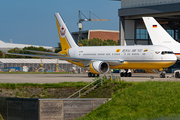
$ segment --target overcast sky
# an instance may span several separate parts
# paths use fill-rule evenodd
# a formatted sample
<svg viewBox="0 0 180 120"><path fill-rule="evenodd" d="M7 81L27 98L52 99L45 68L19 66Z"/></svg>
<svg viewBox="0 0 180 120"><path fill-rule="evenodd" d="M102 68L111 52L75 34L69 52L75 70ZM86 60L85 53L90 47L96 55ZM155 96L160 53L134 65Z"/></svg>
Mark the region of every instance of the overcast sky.
<svg viewBox="0 0 180 120"><path fill-rule="evenodd" d="M49 46L56 47L58 42L59 42L59 38L55 21L54 13L60 13L68 28L70 32L78 31L78 11L81 10L88 18L88 12L85 11L90 11L97 15L100 19L109 19L112 21L97 22L91 21L87 22L83 22L83 30L92 30L96 29L111 30L119 30L119 23L118 10L121 5L119 1L101 0L0 0L0 39L6 42L10 42L11 38L13 43L26 44ZM92 16L92 19L99 19L93 16Z"/></svg>

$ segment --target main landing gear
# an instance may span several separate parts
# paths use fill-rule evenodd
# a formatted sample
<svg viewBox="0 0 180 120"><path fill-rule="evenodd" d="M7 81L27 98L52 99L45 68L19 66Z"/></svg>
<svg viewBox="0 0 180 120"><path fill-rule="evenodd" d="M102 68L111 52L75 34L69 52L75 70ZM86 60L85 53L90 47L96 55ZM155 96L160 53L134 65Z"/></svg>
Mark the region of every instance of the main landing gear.
<svg viewBox="0 0 180 120"><path fill-rule="evenodd" d="M122 77L131 77L132 75L131 70L129 69L123 69L125 70L121 70L120 75Z"/></svg>
<svg viewBox="0 0 180 120"><path fill-rule="evenodd" d="M99 74L94 74L90 72L88 73L88 77L99 77Z"/></svg>

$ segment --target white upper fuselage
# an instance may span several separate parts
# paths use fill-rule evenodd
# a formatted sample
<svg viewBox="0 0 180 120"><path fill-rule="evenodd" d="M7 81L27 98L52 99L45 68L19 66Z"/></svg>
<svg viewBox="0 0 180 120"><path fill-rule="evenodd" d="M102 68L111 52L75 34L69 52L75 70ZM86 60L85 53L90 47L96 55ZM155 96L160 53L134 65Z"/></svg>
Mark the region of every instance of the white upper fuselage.
<svg viewBox="0 0 180 120"><path fill-rule="evenodd" d="M87 47L83 47L73 48L69 49L69 56L72 57L84 58L105 59L113 60L117 59L127 61L132 60L136 61L140 60L142 61L159 60L174 60L174 57L170 58L167 56L175 56L171 54L166 55L162 55L161 52L164 51L169 51L171 50L167 48L162 46L155 46L149 45L147 46L104 46L98 47L100 46ZM147 52L143 50L147 49ZM118 51L119 49L119 53Z"/></svg>
<svg viewBox="0 0 180 120"><path fill-rule="evenodd" d="M69 56L69 57L84 58L99 59L103 61L103 59L106 60L119 60L131 63L137 62L141 62L137 64L151 62L155 62L176 61L176 58L174 54L161 54L163 50L164 51L172 51L166 47L162 46L155 46L149 45L147 46L100 46L94 47L96 46L90 47L84 47L70 48L68 52ZM131 67L135 69L134 66L130 66L127 68L131 68ZM156 68L156 66L152 66L152 68ZM149 67L150 66L147 66L147 70ZM145 66L141 66L144 67L145 70Z"/></svg>

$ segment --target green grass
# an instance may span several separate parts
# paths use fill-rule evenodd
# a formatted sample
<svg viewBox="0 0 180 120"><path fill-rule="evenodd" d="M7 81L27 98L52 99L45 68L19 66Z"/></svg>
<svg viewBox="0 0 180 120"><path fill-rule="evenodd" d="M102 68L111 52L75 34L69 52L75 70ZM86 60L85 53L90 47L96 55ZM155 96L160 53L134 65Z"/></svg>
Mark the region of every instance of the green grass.
<svg viewBox="0 0 180 120"><path fill-rule="evenodd" d="M161 120L168 119L166 120L177 119L175 120L180 119L180 82L153 82L149 81L147 82L133 83L133 85L123 90L121 90L121 89L114 94L112 96L112 100L100 106L100 107L86 115L86 116L80 119L85 120L150 120L154 119Z"/></svg>
<svg viewBox="0 0 180 120"><path fill-rule="evenodd" d="M93 91L92 91L88 94L86 96L82 96L82 98L111 98L112 96L112 94L116 94L118 91L122 91L127 88L132 86L133 84L132 82L128 82L122 81L118 82L116 81L112 81L106 80L105 82L104 80L102 87L100 84L98 88Z"/></svg>
<svg viewBox="0 0 180 120"><path fill-rule="evenodd" d="M6 97L10 97L27 98L66 98L75 92L82 88L88 84L90 83L88 82L64 82L60 83L48 83L44 84L30 83L17 83L19 84L11 83L0 83L0 90L4 91L2 92L0 92L0 95Z"/></svg>
<svg viewBox="0 0 180 120"><path fill-rule="evenodd" d="M85 120L165 120L178 120L180 117L180 82L171 82L167 81L163 82L158 81L138 82L128 82L122 81L118 82L112 81L105 81L102 86L100 86L86 96L82 96L85 98L113 98L108 102L107 102L80 119ZM51 97L49 88L55 89L53 88L64 88L66 92L70 88L78 88L78 90L90 83L84 82L64 82L62 83L42 84L22 83L16 84L4 83L0 83L0 88L7 88L7 90L20 89L15 94L20 97L22 96L34 98L35 97L43 98L47 98ZM41 92L34 94L27 94L28 91L31 91L32 88L42 88ZM54 94L59 94L57 93L61 91L55 91ZM21 95L20 92L25 92ZM68 93L68 96L73 93ZM26 88L28 88L26 93ZM1 120L1 116L0 119Z"/></svg>
<svg viewBox="0 0 180 120"><path fill-rule="evenodd" d="M0 120L3 120L3 118L0 113Z"/></svg>
<svg viewBox="0 0 180 120"><path fill-rule="evenodd" d="M47 83L43 84L31 83L16 83L18 84L14 83L0 83L0 88L13 89L18 89L23 90L20 88L27 88L25 87L30 88L28 87L37 88L45 88L43 89L52 88L57 88L72 87L81 88L87 85L88 84L90 83L88 82L64 82L60 83Z"/></svg>

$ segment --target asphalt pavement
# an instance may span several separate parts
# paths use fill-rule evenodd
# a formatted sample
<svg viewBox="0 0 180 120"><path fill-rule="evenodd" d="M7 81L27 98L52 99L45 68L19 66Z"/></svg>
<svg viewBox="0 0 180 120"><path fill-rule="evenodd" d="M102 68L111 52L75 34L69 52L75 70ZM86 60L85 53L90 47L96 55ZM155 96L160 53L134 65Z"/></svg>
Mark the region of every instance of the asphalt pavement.
<svg viewBox="0 0 180 120"><path fill-rule="evenodd" d="M88 82L92 82L94 78L92 77L87 77L87 74L0 74L0 83L41 83L39 84L47 83L51 83L68 82L76 82L81 81ZM121 79L126 81L130 81L139 82L151 80L154 81L180 81L180 79L179 79L172 77L173 73L168 73L166 74L166 78L160 78L158 73L134 73L133 72L132 77L122 77ZM118 73L114 73L113 76L119 76L119 74ZM109 74L105 75L107 76L111 75Z"/></svg>

